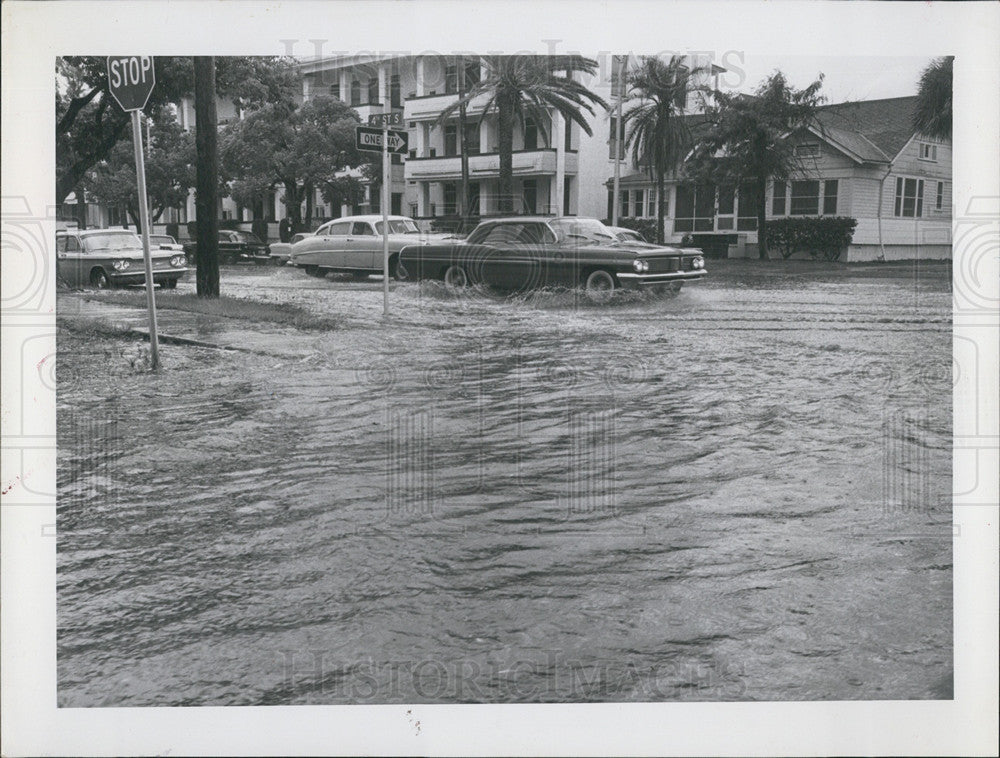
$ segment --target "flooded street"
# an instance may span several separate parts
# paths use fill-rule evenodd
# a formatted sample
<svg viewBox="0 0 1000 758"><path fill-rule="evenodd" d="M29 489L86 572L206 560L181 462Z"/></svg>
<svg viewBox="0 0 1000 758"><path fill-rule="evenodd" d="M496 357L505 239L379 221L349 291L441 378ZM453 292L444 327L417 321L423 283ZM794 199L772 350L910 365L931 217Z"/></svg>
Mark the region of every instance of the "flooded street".
<svg viewBox="0 0 1000 758"><path fill-rule="evenodd" d="M59 331L58 696L60 706L240 705L415 702L524 702L949 698L952 693L951 281L947 266L880 268L877 273L759 274L752 263L711 274L670 301L639 294L596 306L573 292L540 292L505 300L479 291L458 297L434 284L393 284L391 319L383 322L381 282L318 281L292 269L224 269L223 294L298 305L343 321L339 329L319 331L196 317L197 339L239 346L239 352L162 344L159 375L133 369L142 344ZM72 313L81 295L60 292L59 313Z"/></svg>

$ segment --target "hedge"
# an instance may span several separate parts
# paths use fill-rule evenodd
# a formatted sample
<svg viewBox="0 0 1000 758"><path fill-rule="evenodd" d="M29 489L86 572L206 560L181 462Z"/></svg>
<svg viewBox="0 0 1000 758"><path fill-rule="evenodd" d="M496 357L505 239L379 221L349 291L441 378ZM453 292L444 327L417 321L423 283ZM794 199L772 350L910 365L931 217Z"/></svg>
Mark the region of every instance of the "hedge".
<svg viewBox="0 0 1000 758"><path fill-rule="evenodd" d="M821 256L827 260L837 260L852 241L854 231L857 225L857 220L849 217L834 217L803 217L772 219L766 221L765 236L768 248L776 250L786 259L797 252L805 252L815 259Z"/></svg>

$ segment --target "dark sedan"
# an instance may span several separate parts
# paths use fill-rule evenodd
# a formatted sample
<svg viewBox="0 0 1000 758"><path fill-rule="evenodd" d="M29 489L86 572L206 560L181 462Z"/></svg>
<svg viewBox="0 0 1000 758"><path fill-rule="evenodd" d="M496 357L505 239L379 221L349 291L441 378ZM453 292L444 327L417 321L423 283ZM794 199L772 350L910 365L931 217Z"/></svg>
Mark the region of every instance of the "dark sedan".
<svg viewBox="0 0 1000 758"><path fill-rule="evenodd" d="M512 217L483 221L463 242L405 247L399 255L407 279L438 279L455 288L478 284L516 291L545 286L581 287L595 300L605 300L618 288L652 288L667 295L677 294L684 282L697 280L707 275L701 250L619 241L611 230L595 219L534 217Z"/></svg>
<svg viewBox="0 0 1000 758"><path fill-rule="evenodd" d="M270 257L267 245L263 242L253 233L237 231L223 230L218 233L218 251L220 263L238 263L242 262L269 263ZM185 252L191 260L196 260L197 248L196 240L184 245Z"/></svg>

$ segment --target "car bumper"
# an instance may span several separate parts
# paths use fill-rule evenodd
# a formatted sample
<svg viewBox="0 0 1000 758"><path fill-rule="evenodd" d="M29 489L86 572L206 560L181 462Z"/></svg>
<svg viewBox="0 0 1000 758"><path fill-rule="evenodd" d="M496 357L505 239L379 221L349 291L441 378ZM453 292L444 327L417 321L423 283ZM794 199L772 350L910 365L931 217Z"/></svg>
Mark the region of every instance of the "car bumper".
<svg viewBox="0 0 1000 758"><path fill-rule="evenodd" d="M135 271L121 272L109 271L108 276L111 281L118 284L141 284L145 282L145 274L144 270L140 269ZM183 279L189 270L188 268L173 268L169 269L154 270L153 275L154 283L158 283L164 280L175 279Z"/></svg>
<svg viewBox="0 0 1000 758"><path fill-rule="evenodd" d="M699 280L708 274L705 268L691 271L659 273L652 274L642 273L618 273L617 277L623 286L637 288L645 286L682 281Z"/></svg>

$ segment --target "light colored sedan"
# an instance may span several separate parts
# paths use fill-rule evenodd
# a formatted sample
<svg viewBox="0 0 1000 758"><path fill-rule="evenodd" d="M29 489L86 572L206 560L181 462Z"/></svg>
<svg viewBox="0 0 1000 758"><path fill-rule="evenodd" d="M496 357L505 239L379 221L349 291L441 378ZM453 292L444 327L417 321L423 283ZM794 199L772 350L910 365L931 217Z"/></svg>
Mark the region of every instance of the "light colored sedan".
<svg viewBox="0 0 1000 758"><path fill-rule="evenodd" d="M283 242L273 243L269 245L270 260L275 265L285 265L290 261L292 245L314 235L304 232L293 235L288 243Z"/></svg>
<svg viewBox="0 0 1000 758"><path fill-rule="evenodd" d="M366 278L371 274L381 274L383 270L383 233L387 231L389 250L389 276L403 278L397 267L398 255L403 246L427 244L453 238L450 234L428 234L420 231L413 219L403 216L388 216L388 230L383 228L384 223L381 215L364 215L335 219L320 226L315 233L291 246L289 263L304 270L308 274L321 277L332 272L353 274L356 278Z"/></svg>

